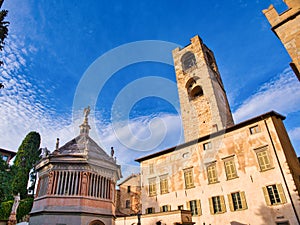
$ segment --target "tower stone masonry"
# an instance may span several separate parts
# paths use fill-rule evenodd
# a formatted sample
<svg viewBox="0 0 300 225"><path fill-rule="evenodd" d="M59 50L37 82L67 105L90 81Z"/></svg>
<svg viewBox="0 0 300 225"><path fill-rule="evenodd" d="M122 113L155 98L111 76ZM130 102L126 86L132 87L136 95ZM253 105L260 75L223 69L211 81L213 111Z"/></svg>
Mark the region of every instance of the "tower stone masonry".
<svg viewBox="0 0 300 225"><path fill-rule="evenodd" d="M223 83L212 51L204 44L198 35L191 39L191 44L182 49L176 48L173 52L174 63L180 102L185 140L187 142L233 125L233 120Z"/></svg>
<svg viewBox="0 0 300 225"><path fill-rule="evenodd" d="M263 10L264 15L265 15L272 27L271 29L280 40L283 44L290 56L293 61L289 64L300 82L300 0L284 0L289 9L280 14L279 15L273 5L270 5L268 9Z"/></svg>

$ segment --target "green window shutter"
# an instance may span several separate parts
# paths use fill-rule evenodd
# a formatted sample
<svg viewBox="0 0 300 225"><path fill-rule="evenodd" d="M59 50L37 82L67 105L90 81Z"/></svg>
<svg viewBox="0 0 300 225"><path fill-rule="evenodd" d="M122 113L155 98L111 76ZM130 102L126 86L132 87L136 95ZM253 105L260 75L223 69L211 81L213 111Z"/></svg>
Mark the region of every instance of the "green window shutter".
<svg viewBox="0 0 300 225"><path fill-rule="evenodd" d="M213 216L214 214L214 210L212 198L209 198L209 202L210 212Z"/></svg>
<svg viewBox="0 0 300 225"><path fill-rule="evenodd" d="M248 208L247 205L245 194L245 192L243 191L241 192L240 193L241 201L242 205L242 209L247 209Z"/></svg>
<svg viewBox="0 0 300 225"><path fill-rule="evenodd" d="M200 200L197 200L196 204L197 202L197 209L198 215L202 215L201 203Z"/></svg>
<svg viewBox="0 0 300 225"><path fill-rule="evenodd" d="M221 209L223 213L226 212L226 208L224 196L223 195L221 196L220 197Z"/></svg>
<svg viewBox="0 0 300 225"><path fill-rule="evenodd" d="M268 192L266 187L262 187L263 191L263 192L267 206L271 206L271 204Z"/></svg>
<svg viewBox="0 0 300 225"><path fill-rule="evenodd" d="M281 203L283 204L287 202L283 189L282 185L280 184L276 184L277 189L280 197Z"/></svg>
<svg viewBox="0 0 300 225"><path fill-rule="evenodd" d="M231 194L226 195L228 196L228 199L230 211L234 211L234 208Z"/></svg>
<svg viewBox="0 0 300 225"><path fill-rule="evenodd" d="M187 210L190 210L190 202L188 201L186 202Z"/></svg>

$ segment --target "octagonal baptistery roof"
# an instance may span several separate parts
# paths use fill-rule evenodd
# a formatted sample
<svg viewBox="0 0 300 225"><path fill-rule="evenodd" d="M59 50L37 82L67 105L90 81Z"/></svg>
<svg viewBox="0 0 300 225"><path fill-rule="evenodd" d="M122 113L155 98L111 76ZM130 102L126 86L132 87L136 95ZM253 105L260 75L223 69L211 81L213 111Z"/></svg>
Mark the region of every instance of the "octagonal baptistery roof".
<svg viewBox="0 0 300 225"><path fill-rule="evenodd" d="M89 224L99 219L105 224L114 224L115 212L115 187L116 183L121 177L121 170L112 153L110 157L89 135L90 126L88 124L88 120L89 108L86 108L84 120L82 125L80 125L80 134L76 137L61 147L56 146L56 150L50 153L45 149L43 153L42 158L35 167L38 174L39 180L36 195L31 213L30 224L46 224L45 221L49 224Z"/></svg>

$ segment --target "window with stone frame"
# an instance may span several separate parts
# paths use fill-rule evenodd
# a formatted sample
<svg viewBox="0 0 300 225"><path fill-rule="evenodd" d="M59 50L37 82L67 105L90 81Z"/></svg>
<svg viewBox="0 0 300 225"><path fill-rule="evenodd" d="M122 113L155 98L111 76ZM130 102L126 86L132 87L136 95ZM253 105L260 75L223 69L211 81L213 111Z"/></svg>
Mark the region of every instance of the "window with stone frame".
<svg viewBox="0 0 300 225"><path fill-rule="evenodd" d="M233 192L235 193L228 194L228 199L230 210L231 211L238 211L247 209L247 205L246 201L245 192Z"/></svg>
<svg viewBox="0 0 300 225"><path fill-rule="evenodd" d="M223 195L219 196L215 196L210 198L209 199L210 210L211 214L218 214L226 212L226 209L224 197Z"/></svg>
<svg viewBox="0 0 300 225"><path fill-rule="evenodd" d="M272 184L274 185L270 185L263 187L263 191L266 203L269 206L283 204L287 202L286 199L283 189L282 184Z"/></svg>
<svg viewBox="0 0 300 225"><path fill-rule="evenodd" d="M217 183L218 181L217 171L216 166L216 162L212 162L214 163L209 164L207 167L208 183L210 184Z"/></svg>
<svg viewBox="0 0 300 225"><path fill-rule="evenodd" d="M150 207L145 209L145 213L148 214L155 213L155 208L154 207Z"/></svg>
<svg viewBox="0 0 300 225"><path fill-rule="evenodd" d="M149 174L154 174L154 165L155 164L151 163L149 165Z"/></svg>
<svg viewBox="0 0 300 225"><path fill-rule="evenodd" d="M130 193L131 191L131 186L127 186L127 193Z"/></svg>
<svg viewBox="0 0 300 225"><path fill-rule="evenodd" d="M153 178L149 179L149 196L155 196L156 194L156 178Z"/></svg>
<svg viewBox="0 0 300 225"><path fill-rule="evenodd" d="M165 194L169 192L168 187L168 176L166 175L164 175L160 177L160 192L161 194Z"/></svg>
<svg viewBox="0 0 300 225"><path fill-rule="evenodd" d="M160 207L160 211L162 212L166 212L171 211L171 205L164 205Z"/></svg>
<svg viewBox="0 0 300 225"><path fill-rule="evenodd" d="M255 149L256 154L258 162L260 169L260 171L265 171L274 168L272 163L271 160L268 149L268 146L264 146L264 147L257 149Z"/></svg>
<svg viewBox="0 0 300 225"><path fill-rule="evenodd" d="M195 66L196 64L196 60L195 55L191 52L189 51L185 53L181 58L182 67L183 71L185 71Z"/></svg>
<svg viewBox="0 0 300 225"><path fill-rule="evenodd" d="M192 216L201 215L202 213L200 200L192 200L190 201L189 201L185 204L187 204L187 209L191 211L192 215Z"/></svg>
<svg viewBox="0 0 300 225"><path fill-rule="evenodd" d="M227 180L230 180L238 177L235 164L234 160L234 156L230 157L229 157L225 159L223 159L224 161L225 170L226 174Z"/></svg>
<svg viewBox="0 0 300 225"><path fill-rule="evenodd" d="M131 203L130 200L126 200L125 205L126 208L130 208L131 207Z"/></svg>
<svg viewBox="0 0 300 225"><path fill-rule="evenodd" d="M185 187L187 189L192 188L194 187L193 172L193 168L187 168L189 169L184 169L184 173Z"/></svg>
<svg viewBox="0 0 300 225"><path fill-rule="evenodd" d="M250 134L255 134L260 132L260 127L258 125L254 125L256 126L253 126L249 128L250 132Z"/></svg>

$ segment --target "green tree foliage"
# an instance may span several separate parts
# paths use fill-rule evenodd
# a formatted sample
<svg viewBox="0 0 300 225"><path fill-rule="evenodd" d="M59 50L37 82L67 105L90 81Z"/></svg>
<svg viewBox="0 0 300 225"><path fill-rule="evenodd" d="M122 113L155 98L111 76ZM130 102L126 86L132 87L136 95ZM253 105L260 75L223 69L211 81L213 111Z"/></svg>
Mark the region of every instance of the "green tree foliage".
<svg viewBox="0 0 300 225"><path fill-rule="evenodd" d="M29 198L21 200L17 210L17 221L20 221L18 222L24 221L24 217L30 213L33 203L33 198Z"/></svg>
<svg viewBox="0 0 300 225"><path fill-rule="evenodd" d="M7 37L8 33L8 28L9 22L7 21L5 21L5 17L7 16L8 12L7 10L1 10L0 13L0 51L2 51L5 43L4 44L4 39ZM1 9L4 0L0 0L0 7ZM0 89L4 88L4 86L0 81ZM0 62L0 66L3 65L3 61L1 59Z"/></svg>
<svg viewBox="0 0 300 225"><path fill-rule="evenodd" d="M2 202L0 204L0 220L8 220L9 216L10 215L13 204L14 201L12 200L8 201Z"/></svg>
<svg viewBox="0 0 300 225"><path fill-rule="evenodd" d="M20 221L24 221L25 216L29 214L31 210L33 203L33 198L31 197L29 198L28 198L21 200L17 209L17 221L22 222ZM14 201L15 200L8 200L10 201L1 202L0 205L0 220L8 220L11 212Z"/></svg>
<svg viewBox="0 0 300 225"><path fill-rule="evenodd" d="M6 10L1 10L0 13L0 50L2 50L4 46L4 40L7 36L8 32L8 28L9 22L4 20L7 15L8 11ZM0 0L0 7L1 9L4 0Z"/></svg>
<svg viewBox="0 0 300 225"><path fill-rule="evenodd" d="M20 192L21 199L22 199L26 198L27 194L27 186L29 175L30 172L36 163L39 159L40 152L39 148L40 144L40 137L39 133L32 131L25 138L22 142L18 150L12 169L14 175L13 177L12 184L13 194L15 195Z"/></svg>
<svg viewBox="0 0 300 225"><path fill-rule="evenodd" d="M1 158L0 159L0 197L0 202L1 202L13 199L12 198L12 190L11 186L12 178L12 173L10 169L8 164Z"/></svg>

